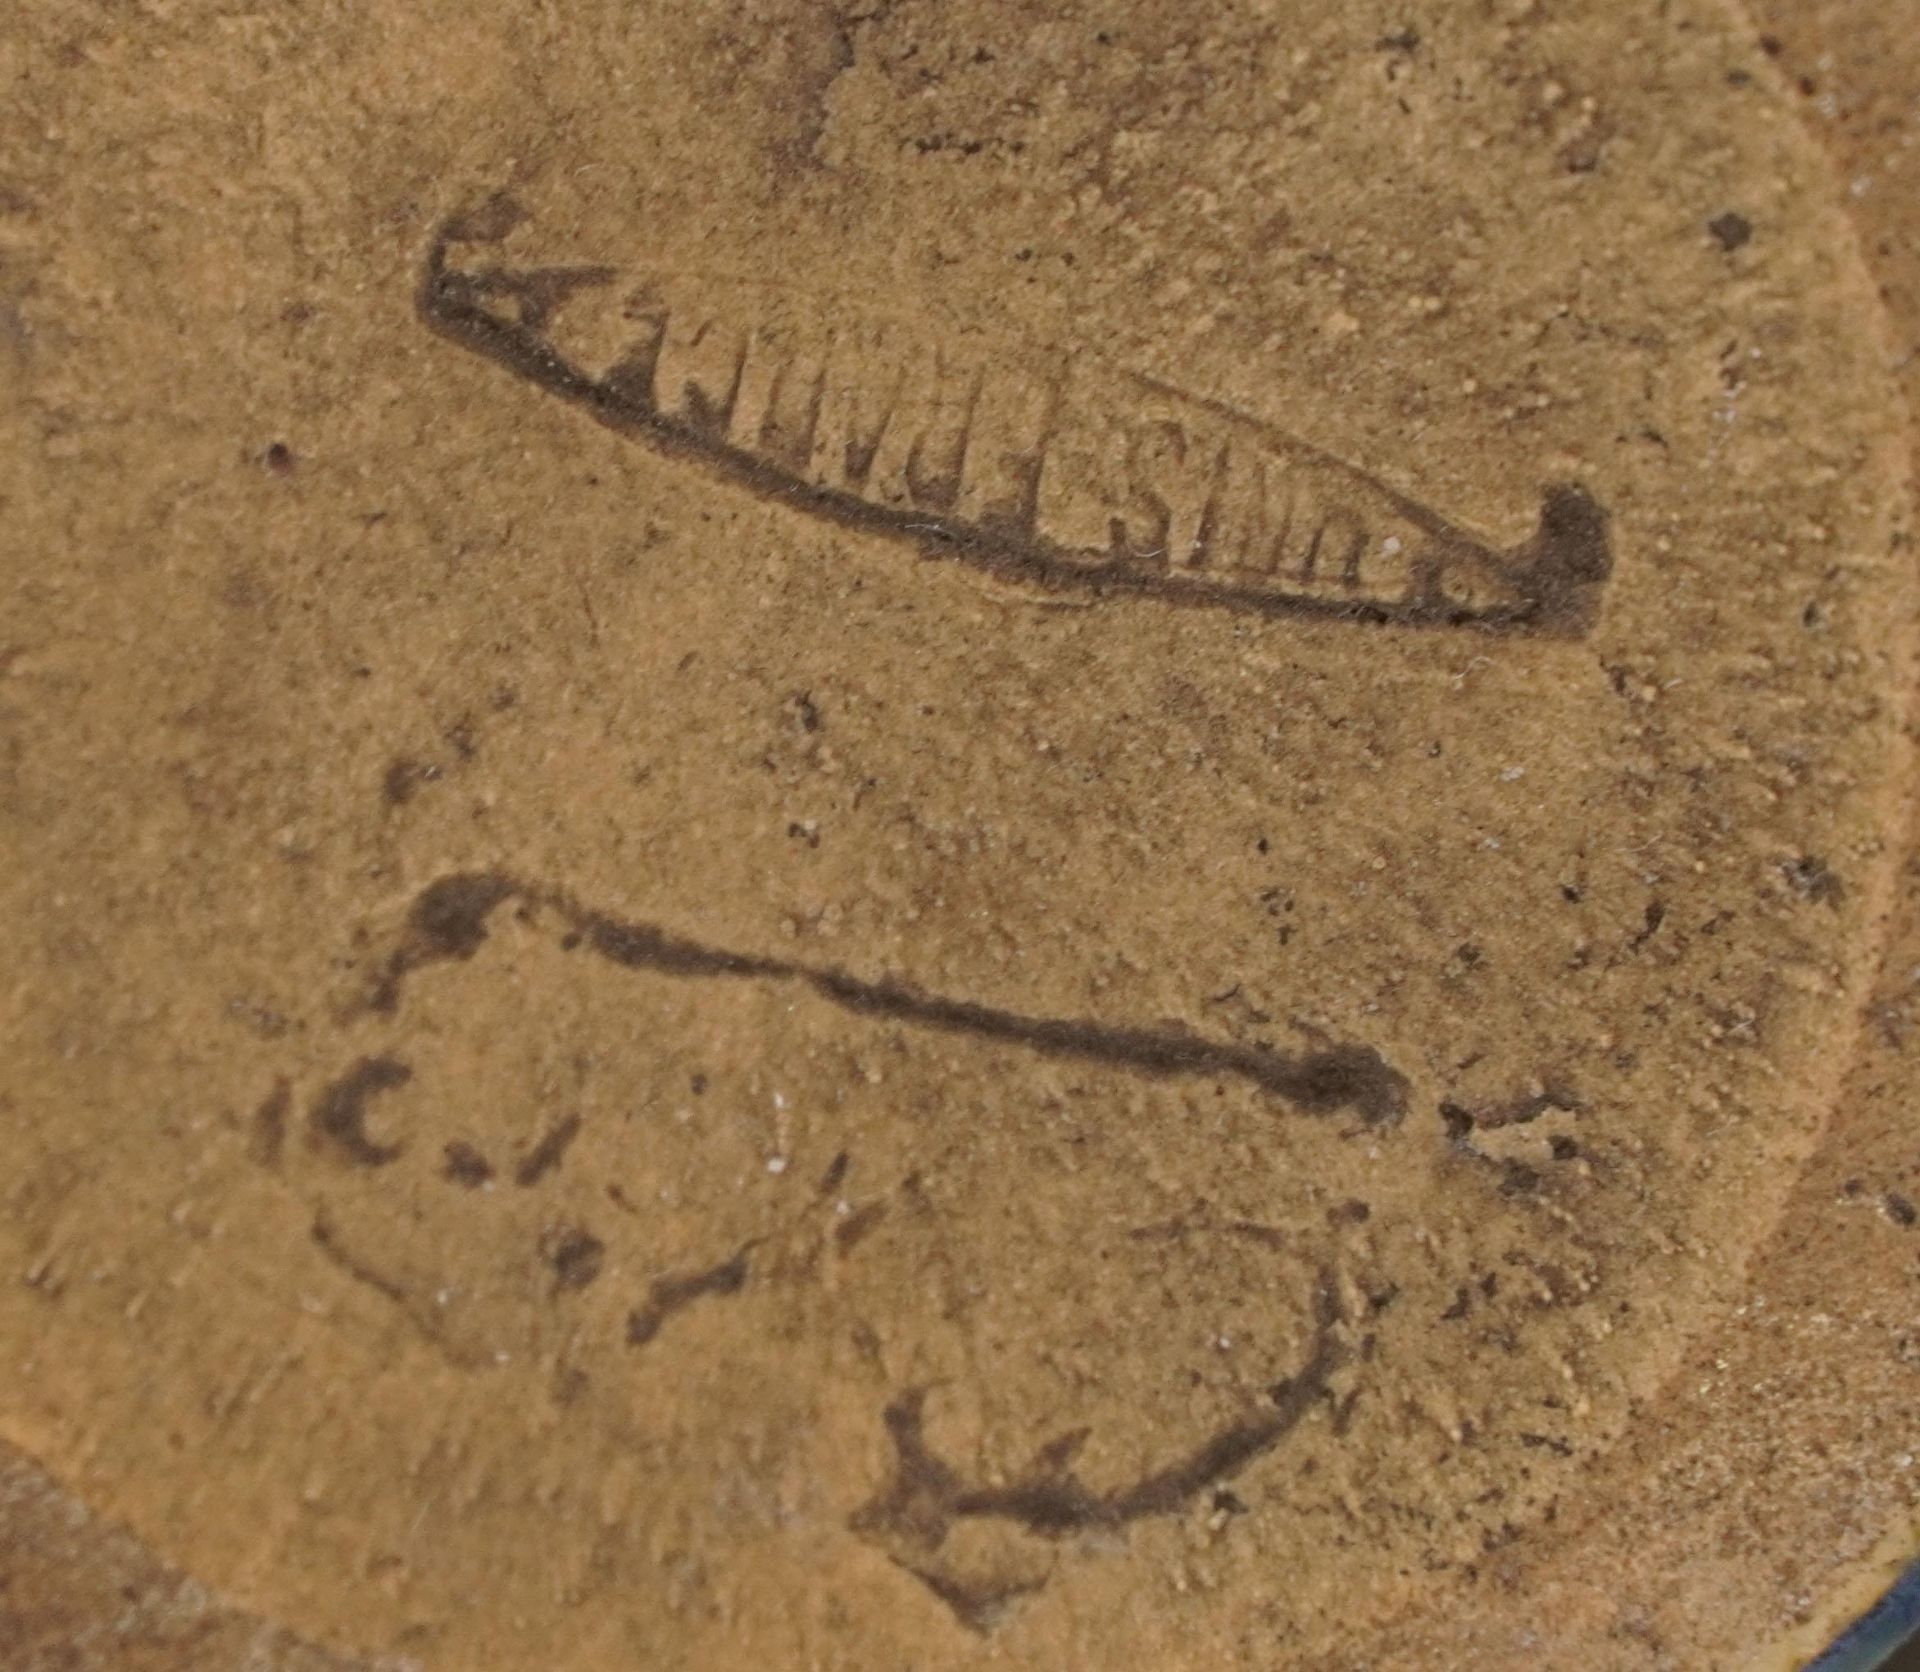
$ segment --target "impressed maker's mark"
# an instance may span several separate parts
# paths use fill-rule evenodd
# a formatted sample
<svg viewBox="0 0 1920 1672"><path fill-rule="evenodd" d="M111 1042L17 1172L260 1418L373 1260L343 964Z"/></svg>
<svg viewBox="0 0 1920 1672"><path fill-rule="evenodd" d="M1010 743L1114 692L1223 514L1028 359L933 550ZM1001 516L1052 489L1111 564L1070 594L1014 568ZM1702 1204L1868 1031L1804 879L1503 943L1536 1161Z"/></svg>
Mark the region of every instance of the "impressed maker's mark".
<svg viewBox="0 0 1920 1672"><path fill-rule="evenodd" d="M971 343L919 341L886 325L766 306L764 288L676 290L671 275L597 266L506 266L496 250L523 217L499 200L445 225L433 241L419 295L421 315L438 332L585 409L608 426L820 516L909 540L927 555L968 564L1035 589L1272 613L1579 636L1591 628L1611 565L1606 513L1580 486L1548 489L1534 536L1502 551L1352 465L1228 406L1076 356L989 357Z"/></svg>

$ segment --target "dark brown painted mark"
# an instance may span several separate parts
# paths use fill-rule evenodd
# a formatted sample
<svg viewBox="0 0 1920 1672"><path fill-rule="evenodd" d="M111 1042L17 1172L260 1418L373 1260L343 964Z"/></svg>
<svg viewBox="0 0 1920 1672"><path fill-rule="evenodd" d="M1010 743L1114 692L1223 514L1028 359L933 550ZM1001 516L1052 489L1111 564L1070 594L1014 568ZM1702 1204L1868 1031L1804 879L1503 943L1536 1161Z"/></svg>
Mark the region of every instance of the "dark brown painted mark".
<svg viewBox="0 0 1920 1672"><path fill-rule="evenodd" d="M1471 1109L1453 1100L1442 1100L1438 1109L1450 1145L1462 1154L1498 1170L1501 1194L1512 1197L1528 1193L1540 1187L1546 1177L1539 1168L1516 1158L1491 1153L1476 1141L1476 1133L1494 1132L1507 1127L1528 1125L1550 1113L1582 1114L1586 1106L1574 1091L1550 1084L1540 1091L1491 1108ZM1578 1141L1558 1133L1548 1140L1548 1151L1555 1162L1574 1160L1582 1153Z"/></svg>
<svg viewBox="0 0 1920 1672"><path fill-rule="evenodd" d="M514 1183L521 1188L531 1187L560 1166L568 1149L581 1129L582 1121L578 1112L569 1112L551 1127L520 1162L514 1173Z"/></svg>
<svg viewBox="0 0 1920 1672"><path fill-rule="evenodd" d="M1612 564L1608 514L1582 486L1561 483L1545 491L1535 534L1508 550L1495 547L1369 474L1247 413L1146 377L1099 369L1085 356L1014 355L993 364L951 363L954 345L918 349L884 367L834 368L829 349L779 350L753 318L724 320L646 300L658 275L646 275L621 315L632 339L620 357L597 369L567 344L561 317L571 300L609 290L623 275L606 266L501 267L484 255L526 219L504 197L441 226L428 251L415 302L429 329L584 410L602 425L759 494L843 526L903 539L927 559L961 563L1040 593L1135 599L1248 613L1578 636L1591 630ZM1070 453L1088 468L1048 471L1050 460Z"/></svg>
<svg viewBox="0 0 1920 1672"><path fill-rule="evenodd" d="M1323 1273L1316 1297L1317 1331L1306 1362L1298 1372L1269 1389L1266 1409L1206 1434L1193 1445L1124 1483L1100 1490L1080 1477L1073 1466L1090 1430L1074 1429L1046 1444L1021 1474L1005 1485L973 1485L929 1447L924 1434L925 1388L911 1389L887 1407L882 1417L895 1452L894 1476L886 1488L852 1516L850 1526L927 1584L973 1630L989 1629L950 1593L958 1582L941 1553L954 1523L970 1520L1005 1522L1041 1540L1055 1541L1093 1530L1117 1531L1136 1521L1179 1513L1203 1494L1216 1490L1281 1444L1328 1393L1331 1377L1347 1358L1337 1333L1343 1317L1332 1277Z"/></svg>
<svg viewBox="0 0 1920 1672"><path fill-rule="evenodd" d="M1239 1078L1315 1114L1351 1107L1371 1124L1388 1124L1404 1111L1404 1082L1371 1047L1335 1046L1291 1058L1262 1046L1210 1039L1179 1029L1112 1026L1086 1019L1028 1017L969 1002L926 994L901 982L866 982L838 971L794 970L791 974L854 1013L913 1023L933 1030L1011 1042L1043 1056L1093 1062L1152 1078Z"/></svg>
<svg viewBox="0 0 1920 1672"><path fill-rule="evenodd" d="M487 939L487 920L494 909L515 890L510 880L484 873L466 873L443 878L428 886L414 901L402 944L391 956L370 1000L370 1008L388 1014L396 1007L400 985L412 970L426 964L470 959Z"/></svg>
<svg viewBox="0 0 1920 1672"><path fill-rule="evenodd" d="M552 1228L542 1237L540 1253L552 1271L554 1294L573 1292L586 1288L599 1276L604 1264L605 1243L581 1226L565 1225Z"/></svg>
<svg viewBox="0 0 1920 1672"><path fill-rule="evenodd" d="M750 1275L750 1244L716 1266L691 1274L672 1274L653 1280L646 1303L630 1312L625 1337L630 1346L643 1346L654 1340L666 1322L677 1312L703 1297L737 1295L745 1286Z"/></svg>
<svg viewBox="0 0 1920 1672"><path fill-rule="evenodd" d="M388 960L368 1003L382 1012L396 1008L406 974L438 959L466 960L485 942L490 912L512 897L553 912L584 947L620 966L679 978L750 979L794 984L855 1015L1018 1046L1043 1057L1088 1062L1150 1078L1239 1079L1312 1115L1352 1109L1372 1126L1392 1124L1405 1114L1407 1081L1373 1047L1341 1043L1296 1055L1171 1027L1150 1028L1108 1024L1091 1019L1038 1017L930 993L895 979L874 980L781 958L734 952L679 937L655 925L627 921L582 905L560 890L524 885L496 872L444 877L425 890L410 915L401 947Z"/></svg>
<svg viewBox="0 0 1920 1672"><path fill-rule="evenodd" d="M1586 1106L1577 1093L1566 1087L1549 1083L1540 1091L1517 1098L1506 1104L1475 1110L1450 1100L1440 1104L1440 1112L1449 1137L1457 1142L1470 1141L1472 1132L1497 1130L1505 1127L1529 1124L1552 1112L1581 1114Z"/></svg>
<svg viewBox="0 0 1920 1672"><path fill-rule="evenodd" d="M287 1126L292 1104L291 1082L283 1076L277 1079L272 1089L256 1109L252 1118L251 1153L255 1161L266 1167L276 1167L280 1162L284 1149Z"/></svg>
<svg viewBox="0 0 1920 1672"><path fill-rule="evenodd" d="M833 1233L836 1246L841 1253L850 1253L876 1229L888 1213L886 1201L877 1200L866 1204L838 1221Z"/></svg>
<svg viewBox="0 0 1920 1672"><path fill-rule="evenodd" d="M387 805L398 806L409 803L422 785L434 782L442 775L438 766L402 756L391 762L382 778L382 796Z"/></svg>
<svg viewBox="0 0 1920 1672"><path fill-rule="evenodd" d="M1802 855L1780 866L1781 872L1792 891L1805 899L1837 908L1844 899L1845 889L1840 879L1824 861L1812 855Z"/></svg>
<svg viewBox="0 0 1920 1672"><path fill-rule="evenodd" d="M1743 247L1750 242L1753 235L1753 225L1747 217L1735 211L1727 211L1715 217L1707 223L1707 230L1724 251L1730 253Z"/></svg>
<svg viewBox="0 0 1920 1672"><path fill-rule="evenodd" d="M467 1189L480 1189L494 1178L494 1168L484 1155L473 1145L463 1140L453 1140L444 1147L442 1176L450 1182Z"/></svg>
<svg viewBox="0 0 1920 1672"><path fill-rule="evenodd" d="M1290 1245L1290 1240L1286 1234L1274 1227L1247 1220L1234 1220L1225 1225L1225 1230L1232 1235L1274 1251L1285 1251Z"/></svg>
<svg viewBox="0 0 1920 1672"><path fill-rule="evenodd" d="M1656 899L1649 902L1644 911L1642 926L1627 942L1627 951L1637 953L1658 933L1666 918L1666 908L1663 902Z"/></svg>
<svg viewBox="0 0 1920 1672"><path fill-rule="evenodd" d="M374 1096L401 1087L413 1078L408 1065L388 1056L363 1057L323 1090L309 1113L308 1122L313 1138L356 1165L372 1168L389 1164L400 1156L404 1146L399 1143L379 1143L370 1137L365 1126L367 1104Z"/></svg>

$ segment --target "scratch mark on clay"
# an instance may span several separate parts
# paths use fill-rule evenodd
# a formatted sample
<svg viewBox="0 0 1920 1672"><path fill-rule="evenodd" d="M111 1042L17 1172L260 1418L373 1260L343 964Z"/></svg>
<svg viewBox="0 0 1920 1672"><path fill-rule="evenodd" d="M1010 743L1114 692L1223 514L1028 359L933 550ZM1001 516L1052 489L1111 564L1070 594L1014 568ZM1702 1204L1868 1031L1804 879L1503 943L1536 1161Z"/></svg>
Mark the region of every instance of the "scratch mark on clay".
<svg viewBox="0 0 1920 1672"><path fill-rule="evenodd" d="M889 1556L895 1565L921 1582L950 1609L963 1626L981 1636L989 1635L1008 1618L1017 1605L1044 1590L1051 1574L1042 1572L1038 1576L969 1581L928 1566L922 1566L896 1556Z"/></svg>
<svg viewBox="0 0 1920 1672"><path fill-rule="evenodd" d="M1182 1241L1194 1236L1212 1234L1232 1236L1281 1252L1290 1246L1288 1237L1276 1228L1246 1219L1217 1220L1203 1201L1192 1212L1152 1224L1132 1228L1127 1233L1130 1240L1145 1242L1156 1241Z"/></svg>
<svg viewBox="0 0 1920 1672"><path fill-rule="evenodd" d="M324 1258L348 1277L393 1305L418 1334L456 1367L464 1370L491 1369L496 1361L488 1354L462 1346L449 1338L442 1319L428 1302L415 1296L408 1287L349 1249L324 1214L316 1213L309 1230L310 1240Z"/></svg>

